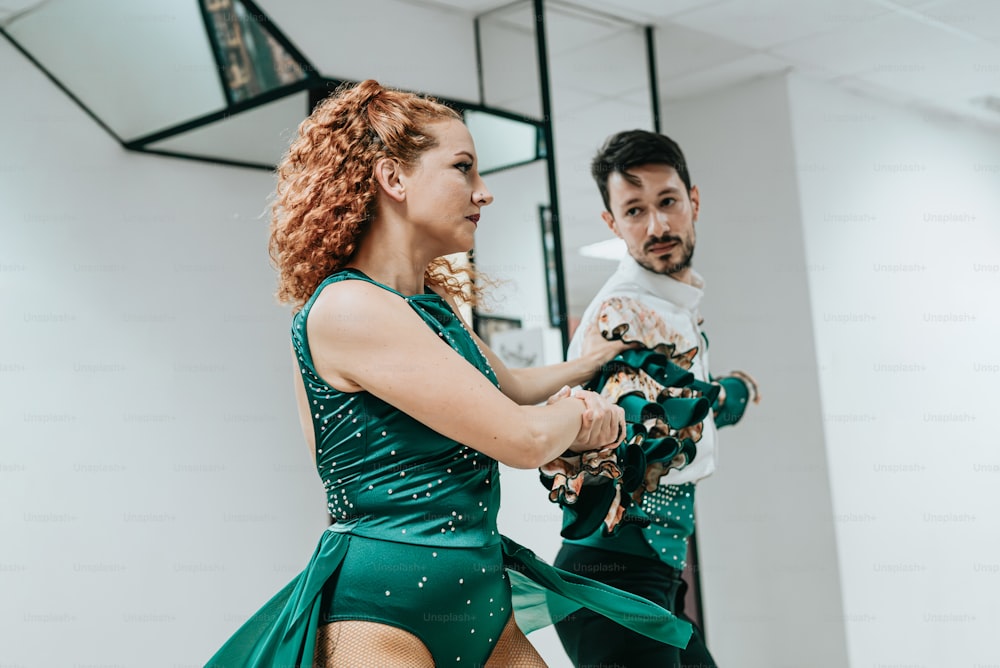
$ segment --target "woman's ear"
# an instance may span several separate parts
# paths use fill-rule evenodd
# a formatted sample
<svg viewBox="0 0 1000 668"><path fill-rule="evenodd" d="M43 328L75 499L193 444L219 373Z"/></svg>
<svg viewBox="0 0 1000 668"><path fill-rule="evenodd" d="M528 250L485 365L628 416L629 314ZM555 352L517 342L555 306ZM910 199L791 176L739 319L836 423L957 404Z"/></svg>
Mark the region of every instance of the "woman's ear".
<svg viewBox="0 0 1000 668"><path fill-rule="evenodd" d="M375 176L380 187L387 196L396 201L401 202L405 199L405 189L401 180L402 172L401 167L395 159L389 158L383 158L378 160L375 166Z"/></svg>

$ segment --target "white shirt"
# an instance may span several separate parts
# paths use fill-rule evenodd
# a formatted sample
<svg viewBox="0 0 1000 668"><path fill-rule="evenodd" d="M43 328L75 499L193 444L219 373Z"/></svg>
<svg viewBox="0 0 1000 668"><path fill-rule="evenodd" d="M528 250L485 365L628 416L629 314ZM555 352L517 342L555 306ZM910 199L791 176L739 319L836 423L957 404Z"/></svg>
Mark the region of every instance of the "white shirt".
<svg viewBox="0 0 1000 668"><path fill-rule="evenodd" d="M688 347L678 346L678 351L697 346L698 351L690 370L698 380L709 381L708 350L699 325L701 318L698 308L704 292L704 282L699 274L691 270L692 284L684 283L668 276L652 272L640 266L630 255L626 255L615 272L602 287L585 311L568 348L567 359L580 357L583 335L593 323L601 304L610 297L619 296L629 297L654 310L666 323L688 341ZM689 465L679 470L672 470L661 479L661 484L680 484L697 481L713 473L717 465L716 430L711 410L705 420L701 439L697 444L697 454Z"/></svg>

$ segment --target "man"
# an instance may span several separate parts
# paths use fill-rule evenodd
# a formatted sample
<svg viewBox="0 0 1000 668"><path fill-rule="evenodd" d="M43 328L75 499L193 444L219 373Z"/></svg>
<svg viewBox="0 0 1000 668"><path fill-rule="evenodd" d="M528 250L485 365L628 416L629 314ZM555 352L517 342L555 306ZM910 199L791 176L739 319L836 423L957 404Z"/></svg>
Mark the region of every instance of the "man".
<svg viewBox="0 0 1000 668"><path fill-rule="evenodd" d="M628 300L641 306L643 323L633 316L632 329L637 332L654 319L673 341L669 350L687 351L683 363L698 381L709 381L720 386L718 398L703 423L694 458L683 468L672 470L650 484L656 488L643 494L637 513L650 521L647 527L634 523L624 524L610 537L601 529L579 540L566 540L554 563L561 568L601 580L654 601L683 618L684 584L681 579L689 537L694 533L694 482L714 472L716 427L735 423L741 418L748 401L757 401L756 386L750 377L739 372L724 378L711 378L708 368L707 339L701 331L698 308L704 283L692 267L700 194L692 185L681 147L664 135L634 129L609 137L592 162L592 173L604 201L603 221L626 245L629 252L585 312L567 353L570 359L580 356L584 333L612 305ZM647 667L715 668L715 664L697 627L685 650L646 639L598 615L586 612L573 615L556 625L563 646L576 665Z"/></svg>

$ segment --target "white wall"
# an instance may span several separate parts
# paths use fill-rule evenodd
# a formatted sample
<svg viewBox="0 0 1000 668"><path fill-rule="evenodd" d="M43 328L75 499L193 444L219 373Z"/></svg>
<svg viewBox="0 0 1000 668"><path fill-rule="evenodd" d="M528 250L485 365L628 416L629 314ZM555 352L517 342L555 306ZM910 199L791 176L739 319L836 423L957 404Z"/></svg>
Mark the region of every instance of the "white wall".
<svg viewBox="0 0 1000 668"><path fill-rule="evenodd" d="M838 570L810 304L803 251L801 214L785 79L773 76L680 102L668 101L662 106L662 131L679 142L685 152L693 180L702 194L694 265L705 278L704 329L710 340L711 367L716 375L740 368L753 374L761 384L763 404L750 407L742 423L720 431L720 465L715 474L699 484L696 509L708 644L720 665L748 668L801 667L841 668L847 663Z"/></svg>
<svg viewBox="0 0 1000 668"><path fill-rule="evenodd" d="M995 307L1000 290L1000 140L994 132L852 95L797 76L791 80L791 105L821 385L851 662L853 666L903 665L945 667L998 665L1000 657L994 638L1000 618L996 602L1000 582L998 423L994 406L1000 363L1000 318Z"/></svg>
<svg viewBox="0 0 1000 668"><path fill-rule="evenodd" d="M0 108L0 415L0 624L0 664L7 666L201 666L242 621L304 566L325 524L323 491L311 467L294 410L288 312L273 301L275 281L267 259L265 200L273 185L270 174L125 152L5 40L0 40L0 65L9 94Z"/></svg>

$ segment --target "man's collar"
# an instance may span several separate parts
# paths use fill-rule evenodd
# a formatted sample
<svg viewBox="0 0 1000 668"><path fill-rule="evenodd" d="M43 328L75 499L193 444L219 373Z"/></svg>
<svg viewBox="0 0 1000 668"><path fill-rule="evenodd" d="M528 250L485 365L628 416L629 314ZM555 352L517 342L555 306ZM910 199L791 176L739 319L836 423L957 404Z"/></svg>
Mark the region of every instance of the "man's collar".
<svg viewBox="0 0 1000 668"><path fill-rule="evenodd" d="M666 275L655 273L639 265L631 255L627 254L622 260L618 270L621 276L642 286L650 292L690 311L696 311L703 295L704 283L702 276L692 269L690 275L692 284L685 283Z"/></svg>

